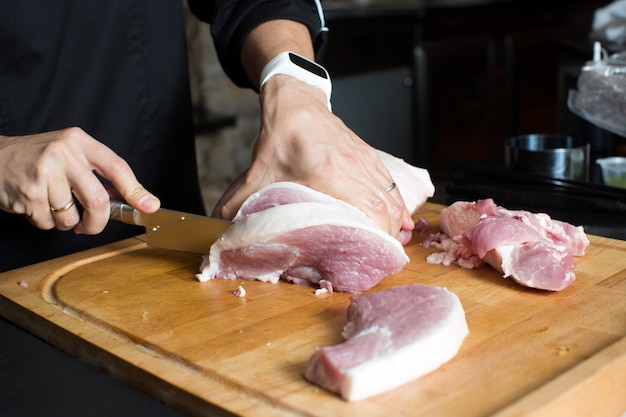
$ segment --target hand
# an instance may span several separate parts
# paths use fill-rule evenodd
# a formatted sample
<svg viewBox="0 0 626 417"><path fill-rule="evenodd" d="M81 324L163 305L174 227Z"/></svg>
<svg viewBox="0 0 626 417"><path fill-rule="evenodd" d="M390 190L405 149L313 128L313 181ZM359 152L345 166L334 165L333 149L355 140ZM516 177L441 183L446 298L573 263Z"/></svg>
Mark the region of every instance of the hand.
<svg viewBox="0 0 626 417"><path fill-rule="evenodd" d="M96 234L102 231L108 222L110 211L109 194L95 173L111 181L121 197L138 210L146 212L155 212L161 203L139 183L128 164L110 149L87 134L79 128L69 128L62 130L20 137L0 137L0 166L4 167L0 175L0 209L17 214L25 214L31 223L42 229L74 230L77 234ZM70 205L74 197L83 209L82 218L76 204L65 210L53 211Z"/></svg>
<svg viewBox="0 0 626 417"><path fill-rule="evenodd" d="M233 189L226 192L224 205L218 204L221 217L231 219L248 196L267 184L280 181L289 181L301 183L319 191L343 200L362 210L382 228L395 237L403 230L412 230L415 226L397 188L388 192L387 188L394 181L380 161L374 149L363 141L326 107L326 97L322 91L287 76L278 75L273 77L266 83L260 96L262 112L261 130L253 151L253 160L250 167Z"/></svg>

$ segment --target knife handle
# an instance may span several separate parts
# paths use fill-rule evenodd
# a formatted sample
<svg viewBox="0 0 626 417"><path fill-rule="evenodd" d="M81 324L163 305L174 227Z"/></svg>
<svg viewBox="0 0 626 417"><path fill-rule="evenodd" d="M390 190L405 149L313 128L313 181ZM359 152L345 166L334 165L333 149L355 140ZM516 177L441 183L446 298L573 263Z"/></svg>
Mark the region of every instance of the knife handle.
<svg viewBox="0 0 626 417"><path fill-rule="evenodd" d="M135 223L134 214L135 210L133 207L122 201L117 199L110 199L110 218L114 220L121 221L122 223L134 225L137 223Z"/></svg>

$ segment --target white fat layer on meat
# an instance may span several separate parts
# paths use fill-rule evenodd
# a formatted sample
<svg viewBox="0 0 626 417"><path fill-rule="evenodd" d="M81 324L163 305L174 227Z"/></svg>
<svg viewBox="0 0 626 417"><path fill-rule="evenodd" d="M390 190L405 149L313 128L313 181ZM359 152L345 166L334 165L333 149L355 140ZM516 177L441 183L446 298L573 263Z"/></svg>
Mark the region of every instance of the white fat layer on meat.
<svg viewBox="0 0 626 417"><path fill-rule="evenodd" d="M406 262L410 261L401 243L381 229L378 225L359 210L347 204L331 204L315 202L307 202L303 203L293 203L274 207L248 215L245 220L235 223L211 246L208 261L203 262L200 273L196 275L198 280L205 282L219 272L220 252L248 246L254 244L263 244L294 230L317 226L334 226L359 229L367 231L385 240L396 248L398 252L403 254ZM272 274L257 278L262 281L276 282L278 278Z"/></svg>
<svg viewBox="0 0 626 417"><path fill-rule="evenodd" d="M447 321L437 326L433 326L433 331L418 342L393 351L388 354L354 367L346 371L340 390L342 397L349 401L358 401L393 389L433 371L450 360L458 353L463 341L469 333L464 311L458 298L454 293L455 303Z"/></svg>
<svg viewBox="0 0 626 417"><path fill-rule="evenodd" d="M288 232L299 229L317 226L333 226L354 228L368 231L383 238L404 251L403 247L397 239L393 238L359 210L351 206L339 206L316 202L304 202L302 203L294 203L273 207L263 211L251 214L243 221L233 224L213 246L222 250L238 248L251 243L266 243Z"/></svg>
<svg viewBox="0 0 626 417"><path fill-rule="evenodd" d="M338 205L354 210L358 210L363 216L367 215L355 207L344 201L318 191L299 183L289 182L276 182L267 185L251 195L242 205L235 218L238 219L249 205L255 203L257 199L267 192L274 189L278 189L285 192L290 189L296 191L304 193L309 200L306 202L314 202Z"/></svg>
<svg viewBox="0 0 626 417"><path fill-rule="evenodd" d="M505 278L510 276L515 272L511 268L512 253L516 245L503 245L493 249L501 259L501 267L503 274Z"/></svg>

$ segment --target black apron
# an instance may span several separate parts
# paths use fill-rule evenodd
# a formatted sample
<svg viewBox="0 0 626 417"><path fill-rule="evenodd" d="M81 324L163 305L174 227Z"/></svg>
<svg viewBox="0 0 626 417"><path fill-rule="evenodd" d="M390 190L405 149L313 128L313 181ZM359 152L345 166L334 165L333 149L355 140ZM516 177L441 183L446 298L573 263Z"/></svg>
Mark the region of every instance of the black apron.
<svg viewBox="0 0 626 417"><path fill-rule="evenodd" d="M104 2L89 0L57 0L43 1L5 0L0 3L0 135L23 135L77 126L111 148L128 162L142 184L161 199L163 207L198 213L204 212L198 181L193 134L183 10L181 2L169 0L113 0ZM0 272L135 235L144 230L111 222L104 232L97 236L77 236L73 232L43 231L36 229L21 216L0 212Z"/></svg>

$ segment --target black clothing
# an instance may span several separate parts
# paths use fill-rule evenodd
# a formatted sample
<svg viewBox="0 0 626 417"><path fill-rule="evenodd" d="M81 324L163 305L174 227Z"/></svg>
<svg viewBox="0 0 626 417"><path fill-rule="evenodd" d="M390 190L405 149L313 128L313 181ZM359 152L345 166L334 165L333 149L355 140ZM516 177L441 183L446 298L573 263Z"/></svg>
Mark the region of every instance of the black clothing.
<svg viewBox="0 0 626 417"><path fill-rule="evenodd" d="M199 213L204 211L198 184L193 136L182 1L178 0L44 0L2 0L0 4L0 135L24 135L78 126L111 148L128 162L142 184L160 198L164 207ZM180 414L64 353L0 318L0 416L137 416L174 417ZM250 86L239 61L239 50L245 36L259 23L275 17L290 18L307 24L317 46L321 44L325 30L314 1L235 1L211 1L189 0L191 8L200 18L213 23L213 34L224 69L239 85ZM99 236L77 236L72 232L42 231L29 224L24 217L0 211L0 272L135 235L144 230L112 222Z"/></svg>
<svg viewBox="0 0 626 417"><path fill-rule="evenodd" d="M111 148L128 162L141 183L160 198L163 207L204 214L204 209L198 183L194 143L192 139L192 119L182 3L170 0L112 0L104 3L95 1L52 0L38 3L21 0L7 0L0 3L0 135L24 135L78 126ZM307 25L317 46L321 45L325 31L315 1L287 0L266 2L261 0L233 1L210 1L190 0L190 7L201 19L210 22L220 59L229 75L241 86L251 86L240 64L239 51L245 37L258 24L273 18L291 18ZM99 236L76 236L73 232L40 231L18 216L0 211L0 272L135 235L144 230L112 222Z"/></svg>
<svg viewBox="0 0 626 417"><path fill-rule="evenodd" d="M269 1L265 0L219 1L188 0L191 11L201 19L211 23L211 31L220 61L227 75L238 85L244 87L252 87L252 83L247 78L240 62L240 50L245 38L253 28L264 22L274 19L287 19L297 21L304 24L308 27L316 53L316 59L321 60L327 38L327 30L319 1L301 0L277 0Z"/></svg>
<svg viewBox="0 0 626 417"><path fill-rule="evenodd" d="M17 0L0 2L0 135L24 135L78 126L111 148L128 162L142 184L160 198L163 206L198 213L204 212L198 181L192 127L183 9L179 2L168 0L126 0L101 2L63 0L36 2ZM138 234L140 229L112 222L100 236L77 236L72 232L42 231L35 228L21 216L0 212L0 271L5 270Z"/></svg>

